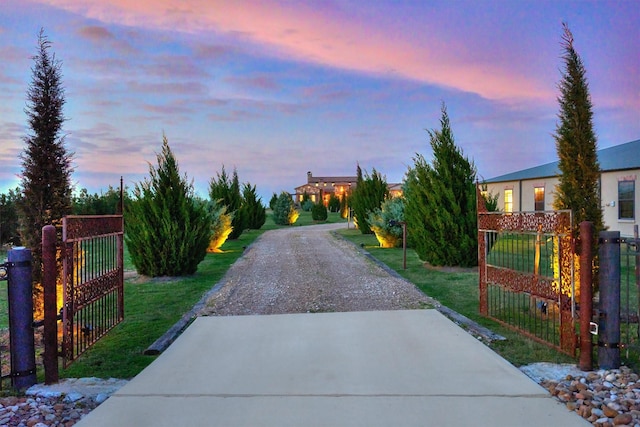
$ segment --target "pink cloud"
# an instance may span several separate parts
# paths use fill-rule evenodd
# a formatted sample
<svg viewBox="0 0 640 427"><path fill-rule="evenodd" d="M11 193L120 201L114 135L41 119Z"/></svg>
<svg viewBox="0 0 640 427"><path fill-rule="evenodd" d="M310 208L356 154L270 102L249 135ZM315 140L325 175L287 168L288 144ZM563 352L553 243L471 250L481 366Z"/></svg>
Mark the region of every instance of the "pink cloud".
<svg viewBox="0 0 640 427"><path fill-rule="evenodd" d="M113 34L104 27L96 26L85 26L80 28L77 32L79 35L87 39L95 42L99 42L107 40L112 40L115 38Z"/></svg>
<svg viewBox="0 0 640 427"><path fill-rule="evenodd" d="M279 84L272 78L264 75L255 75L257 76L241 77L229 77L225 79L225 81L239 86L245 88L253 89L253 88L270 90L274 90L279 88Z"/></svg>
<svg viewBox="0 0 640 427"><path fill-rule="evenodd" d="M46 3L105 22L157 29L174 30L191 33L215 33L253 43L258 52L286 59L293 59L365 73L403 78L474 93L486 98L503 100L518 99L553 100L553 88L546 87L534 77L516 73L507 67L498 65L490 59L477 58L470 54L453 49L435 34L416 41L410 34L388 31L362 20L354 19L341 11L324 5L312 6L304 3L286 4L272 0L258 2L193 0L176 1L172 0L139 1L121 0L40 0Z"/></svg>
<svg viewBox="0 0 640 427"><path fill-rule="evenodd" d="M318 100L324 102L329 102L347 99L352 95L352 92L336 85L317 85L303 88L301 92L304 98L307 99Z"/></svg>
<svg viewBox="0 0 640 427"><path fill-rule="evenodd" d="M85 26L79 28L76 32L79 36L100 47L109 46L122 55L133 55L136 51L129 42L117 38L114 34L104 27L93 25Z"/></svg>

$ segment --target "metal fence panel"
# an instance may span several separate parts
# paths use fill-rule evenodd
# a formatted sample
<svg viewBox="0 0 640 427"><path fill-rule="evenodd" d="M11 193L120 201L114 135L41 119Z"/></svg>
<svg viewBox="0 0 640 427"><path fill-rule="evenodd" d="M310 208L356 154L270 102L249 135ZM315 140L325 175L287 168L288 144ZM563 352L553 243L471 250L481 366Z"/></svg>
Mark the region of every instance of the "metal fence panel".
<svg viewBox="0 0 640 427"><path fill-rule="evenodd" d="M621 350L621 355L624 364L637 368L640 364L640 324L639 320L640 316L640 239L636 238L621 238L620 281L621 281L620 300L620 304Z"/></svg>
<svg viewBox="0 0 640 427"><path fill-rule="evenodd" d="M577 340L575 322L574 254L571 235L571 211L497 213L487 212L478 193L479 284L480 298L480 313L537 341L544 343L572 356L576 354Z"/></svg>
<svg viewBox="0 0 640 427"><path fill-rule="evenodd" d="M109 215L107 216L68 216L63 219L64 272L64 285L63 322L64 326L63 349L65 367L124 319L123 276L123 215Z"/></svg>

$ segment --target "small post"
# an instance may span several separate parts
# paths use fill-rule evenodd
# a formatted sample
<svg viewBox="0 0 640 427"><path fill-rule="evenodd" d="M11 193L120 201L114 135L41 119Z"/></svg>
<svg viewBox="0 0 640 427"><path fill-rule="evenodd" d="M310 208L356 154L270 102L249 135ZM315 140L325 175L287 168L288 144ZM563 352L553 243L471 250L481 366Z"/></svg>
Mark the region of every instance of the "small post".
<svg viewBox="0 0 640 427"><path fill-rule="evenodd" d="M123 178L121 175L120 180L120 196L116 214L124 215L124 193Z"/></svg>
<svg viewBox="0 0 640 427"><path fill-rule="evenodd" d="M600 233L599 246L599 259L600 305L599 328L600 338L598 342L598 361L601 369L618 369L621 363L620 358L620 241L620 231L604 231Z"/></svg>
<svg viewBox="0 0 640 427"><path fill-rule="evenodd" d="M25 390L37 382L36 374L35 351L33 324L32 258L30 249L22 247L16 247L8 252L8 287L11 364L11 375L13 387L21 391Z"/></svg>
<svg viewBox="0 0 640 427"><path fill-rule="evenodd" d="M592 275L593 255L592 251L594 226L592 222L584 221L580 225L580 239L581 243L580 266L580 295L579 299L580 305L580 347L579 368L584 371L591 371L593 367L592 357L593 345L590 327L593 313L592 302Z"/></svg>
<svg viewBox="0 0 640 427"><path fill-rule="evenodd" d="M407 234L406 223L407 222L403 221L399 223L402 225L403 237L403 269L406 270L406 262L407 256L406 258L407 240Z"/></svg>
<svg viewBox="0 0 640 427"><path fill-rule="evenodd" d="M42 248L43 270L42 278L44 293L44 330L43 334L44 348L43 362L45 371L45 383L50 384L57 383L59 379L58 356L57 329L57 306L56 283L57 276L56 253L56 228L52 225L45 225L42 230Z"/></svg>

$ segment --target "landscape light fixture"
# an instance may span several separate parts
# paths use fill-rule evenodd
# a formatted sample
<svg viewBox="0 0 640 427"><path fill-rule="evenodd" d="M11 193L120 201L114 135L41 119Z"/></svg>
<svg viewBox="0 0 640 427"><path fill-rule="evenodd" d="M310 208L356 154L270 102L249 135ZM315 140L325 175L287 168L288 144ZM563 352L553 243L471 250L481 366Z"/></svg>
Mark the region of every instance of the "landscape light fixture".
<svg viewBox="0 0 640 427"><path fill-rule="evenodd" d="M406 223L407 222L403 221L390 220L388 224L391 227L399 225L402 227L403 237L402 236L403 244L403 269L406 270L406 233Z"/></svg>

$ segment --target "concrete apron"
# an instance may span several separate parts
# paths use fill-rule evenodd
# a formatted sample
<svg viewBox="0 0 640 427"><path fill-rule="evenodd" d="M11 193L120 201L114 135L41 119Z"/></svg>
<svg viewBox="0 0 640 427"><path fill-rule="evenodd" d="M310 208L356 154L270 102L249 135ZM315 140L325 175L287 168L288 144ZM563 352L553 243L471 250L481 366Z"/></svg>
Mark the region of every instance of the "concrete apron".
<svg viewBox="0 0 640 427"><path fill-rule="evenodd" d="M78 426L291 426L542 426L586 426L587 422L551 398L547 392L510 364L435 310L393 311L217 317L199 318L152 364L80 422Z"/></svg>

